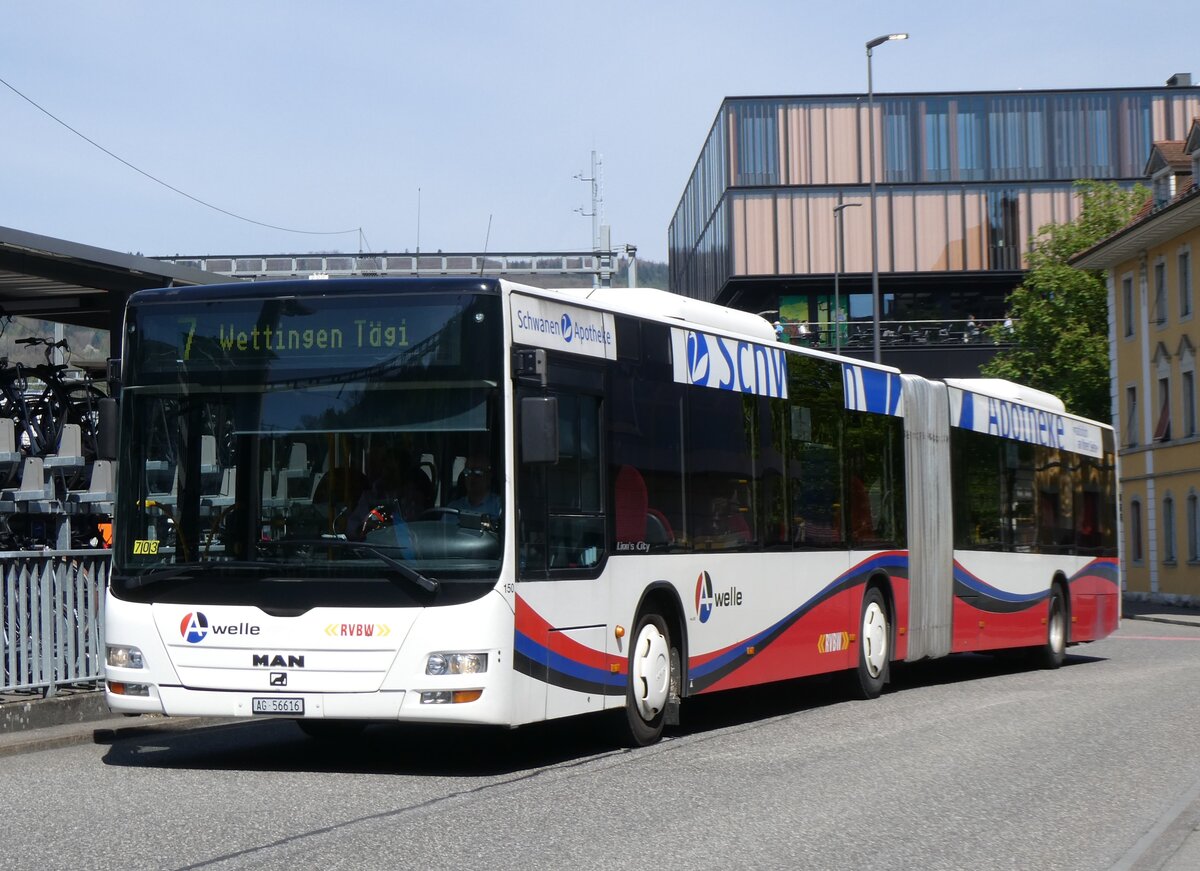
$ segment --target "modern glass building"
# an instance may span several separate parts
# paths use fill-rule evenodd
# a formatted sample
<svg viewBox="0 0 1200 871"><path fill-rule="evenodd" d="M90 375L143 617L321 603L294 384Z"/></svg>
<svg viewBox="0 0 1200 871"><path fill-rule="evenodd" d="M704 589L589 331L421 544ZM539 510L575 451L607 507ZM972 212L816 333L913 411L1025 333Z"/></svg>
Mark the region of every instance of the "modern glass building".
<svg viewBox="0 0 1200 871"><path fill-rule="evenodd" d="M1200 93L1188 74L1176 74L1162 87L1084 90L886 94L873 98L875 153L870 154L866 94L727 98L721 105L669 228L670 287L677 293L756 312L779 311L794 334L803 322L819 344L830 345L838 322L838 340L850 354L871 350L870 166L874 160L885 359L931 375L972 374L978 354L955 355L962 372L921 364L902 350L949 343L972 351L966 324L971 314L981 326L1005 316L1005 297L1020 281L1030 238L1042 225L1072 220L1079 210L1071 187L1077 179L1109 180L1131 185L1143 179L1153 141L1186 137L1192 118L1200 114ZM835 252L835 207L845 204L862 205L841 210L840 251Z"/></svg>

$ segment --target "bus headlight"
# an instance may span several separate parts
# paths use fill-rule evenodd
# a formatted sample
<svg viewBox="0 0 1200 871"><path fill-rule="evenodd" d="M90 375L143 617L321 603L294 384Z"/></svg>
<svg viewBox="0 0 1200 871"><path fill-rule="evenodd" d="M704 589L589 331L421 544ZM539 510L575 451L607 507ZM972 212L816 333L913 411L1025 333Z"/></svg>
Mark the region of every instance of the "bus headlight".
<svg viewBox="0 0 1200 871"><path fill-rule="evenodd" d="M427 660L425 673L429 675L454 675L483 673L487 671L487 663L488 657L486 653L455 653L435 653L430 655Z"/></svg>
<svg viewBox="0 0 1200 871"><path fill-rule="evenodd" d="M142 652L137 647L114 646L108 646L106 652L106 662L109 667L140 669L144 667Z"/></svg>

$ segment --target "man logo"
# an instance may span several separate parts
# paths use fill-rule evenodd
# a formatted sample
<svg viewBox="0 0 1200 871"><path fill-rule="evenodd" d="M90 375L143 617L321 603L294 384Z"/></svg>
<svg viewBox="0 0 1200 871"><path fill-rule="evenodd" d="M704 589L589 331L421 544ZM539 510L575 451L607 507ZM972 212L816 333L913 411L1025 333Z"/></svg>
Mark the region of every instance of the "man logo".
<svg viewBox="0 0 1200 871"><path fill-rule="evenodd" d="M695 604L698 617L701 623L707 622L712 613L714 603L711 579L708 572L704 571L698 577L695 595Z"/></svg>
<svg viewBox="0 0 1200 871"><path fill-rule="evenodd" d="M706 386L711 370L711 363L707 340L703 334L690 332L687 337L687 358L689 378L691 383L698 386Z"/></svg>
<svg viewBox="0 0 1200 871"><path fill-rule="evenodd" d="M565 342L570 343L573 338L572 322L570 316L564 313L561 320L561 329L563 338Z"/></svg>
<svg viewBox="0 0 1200 871"><path fill-rule="evenodd" d="M208 633L208 621L204 614L198 611L186 615L181 622L180 628L181 636L189 643L195 644L201 642Z"/></svg>

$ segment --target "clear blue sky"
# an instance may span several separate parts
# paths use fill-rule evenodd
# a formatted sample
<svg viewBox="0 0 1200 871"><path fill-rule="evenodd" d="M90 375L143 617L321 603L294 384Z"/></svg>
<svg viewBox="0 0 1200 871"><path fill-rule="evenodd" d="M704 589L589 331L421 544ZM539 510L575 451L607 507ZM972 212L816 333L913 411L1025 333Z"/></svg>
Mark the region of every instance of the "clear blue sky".
<svg viewBox="0 0 1200 871"><path fill-rule="evenodd" d="M1161 0L1148 6L1123 0L974 2L851 0L836 3L706 0L629 2L426 0L422 2L204 0L200 3L2 0L0 78L124 160L201 200L262 223L313 231L362 227L370 250L413 251L419 241L422 251L548 251L590 249L592 220L574 211L590 208L590 187L573 176L588 173L591 150L603 155L604 209L614 243L633 242L648 259L666 260L668 224L721 101L724 96L865 92L865 41L886 32L909 31L910 41L881 46L874 59L875 92L1160 85L1174 72L1200 73L1195 2ZM0 85L0 225L118 250L157 255L358 251L358 234L320 236L283 232L236 220L171 192L94 148Z"/></svg>

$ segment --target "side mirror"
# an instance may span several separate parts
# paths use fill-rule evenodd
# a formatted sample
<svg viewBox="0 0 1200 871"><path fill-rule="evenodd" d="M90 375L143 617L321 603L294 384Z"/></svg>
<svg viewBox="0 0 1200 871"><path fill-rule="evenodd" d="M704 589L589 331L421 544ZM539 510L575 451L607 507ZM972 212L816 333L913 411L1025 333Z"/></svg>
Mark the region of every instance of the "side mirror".
<svg viewBox="0 0 1200 871"><path fill-rule="evenodd" d="M97 407L98 412L97 427L97 459L115 460L117 456L117 449L118 405L117 400L111 397L105 397L98 400Z"/></svg>
<svg viewBox="0 0 1200 871"><path fill-rule="evenodd" d="M523 463L556 463L558 459L559 438L558 433L558 411L557 398L548 396L522 397L520 405L521 419L521 458Z"/></svg>

